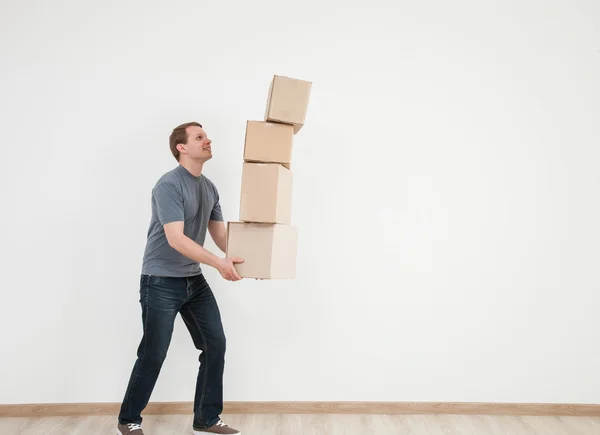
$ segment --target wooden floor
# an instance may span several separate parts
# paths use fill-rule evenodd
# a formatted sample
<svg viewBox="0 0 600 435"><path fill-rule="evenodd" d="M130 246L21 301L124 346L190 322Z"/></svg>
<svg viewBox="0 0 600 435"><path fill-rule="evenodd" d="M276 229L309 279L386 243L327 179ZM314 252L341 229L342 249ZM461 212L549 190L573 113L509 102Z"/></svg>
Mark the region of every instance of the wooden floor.
<svg viewBox="0 0 600 435"><path fill-rule="evenodd" d="M600 417L563 417L463 415L405 415L343 414L236 414L221 416L230 426L242 431L242 435L357 435L381 434L394 435L513 435L529 434L552 435L600 435ZM0 418L0 435L115 435L115 417L97 416L87 417L22 417ZM191 435L191 427L192 417L188 415L149 415L144 417L143 428L146 435Z"/></svg>

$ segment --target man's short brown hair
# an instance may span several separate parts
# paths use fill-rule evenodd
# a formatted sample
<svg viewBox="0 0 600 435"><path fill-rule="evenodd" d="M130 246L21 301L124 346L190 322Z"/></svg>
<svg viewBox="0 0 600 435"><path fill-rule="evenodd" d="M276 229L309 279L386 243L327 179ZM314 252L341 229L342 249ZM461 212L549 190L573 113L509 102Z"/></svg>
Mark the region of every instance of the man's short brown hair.
<svg viewBox="0 0 600 435"><path fill-rule="evenodd" d="M175 157L178 162L180 154L177 148L177 144L181 143L185 144L188 140L188 135L186 131L187 127L194 126L198 127L203 128L202 125L197 122L189 122L180 125L174 128L171 134L169 139L170 149L174 157Z"/></svg>

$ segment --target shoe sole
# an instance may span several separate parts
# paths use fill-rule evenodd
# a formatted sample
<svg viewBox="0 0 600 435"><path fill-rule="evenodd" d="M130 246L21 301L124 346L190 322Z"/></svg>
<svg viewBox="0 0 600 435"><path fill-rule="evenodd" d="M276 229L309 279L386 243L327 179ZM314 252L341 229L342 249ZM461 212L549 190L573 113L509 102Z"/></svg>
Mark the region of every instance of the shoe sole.
<svg viewBox="0 0 600 435"><path fill-rule="evenodd" d="M210 432L202 431L193 430L193 435L201 435L210 434L214 434L214 432ZM239 432L235 434L230 434L233 435L242 435L242 432ZM121 435L120 433L119 435Z"/></svg>

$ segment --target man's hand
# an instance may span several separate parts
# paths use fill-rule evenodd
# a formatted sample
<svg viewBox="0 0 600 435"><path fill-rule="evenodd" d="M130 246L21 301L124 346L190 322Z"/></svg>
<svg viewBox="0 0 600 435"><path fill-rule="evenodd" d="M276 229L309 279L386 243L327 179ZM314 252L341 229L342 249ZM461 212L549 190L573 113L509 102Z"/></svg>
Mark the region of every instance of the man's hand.
<svg viewBox="0 0 600 435"><path fill-rule="evenodd" d="M183 233L184 221L179 221L170 223L164 225L165 233L170 246L186 257L203 264L206 264L217 269L226 280L235 281L243 279L239 275L234 267L234 263L240 263L245 260L237 257L229 258L221 258L208 251L188 237Z"/></svg>
<svg viewBox="0 0 600 435"><path fill-rule="evenodd" d="M238 257L231 257L227 258L220 259L217 265L217 269L220 273L224 279L231 281L236 281L242 279L237 272L234 266L234 263L241 263L245 261Z"/></svg>

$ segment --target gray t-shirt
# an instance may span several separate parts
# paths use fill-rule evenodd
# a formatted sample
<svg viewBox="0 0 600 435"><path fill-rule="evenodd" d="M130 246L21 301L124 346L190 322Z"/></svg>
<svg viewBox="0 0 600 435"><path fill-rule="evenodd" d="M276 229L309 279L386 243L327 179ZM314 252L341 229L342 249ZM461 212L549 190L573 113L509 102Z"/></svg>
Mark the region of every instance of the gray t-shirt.
<svg viewBox="0 0 600 435"><path fill-rule="evenodd" d="M143 258L142 273L149 275L177 277L193 276L201 273L200 264L184 256L169 245L162 225L176 221L184 221L184 234L203 247L209 220L223 221L218 192L214 184L204 175L196 177L181 165L163 175L157 182L152 191L152 216L147 235L147 242Z"/></svg>

